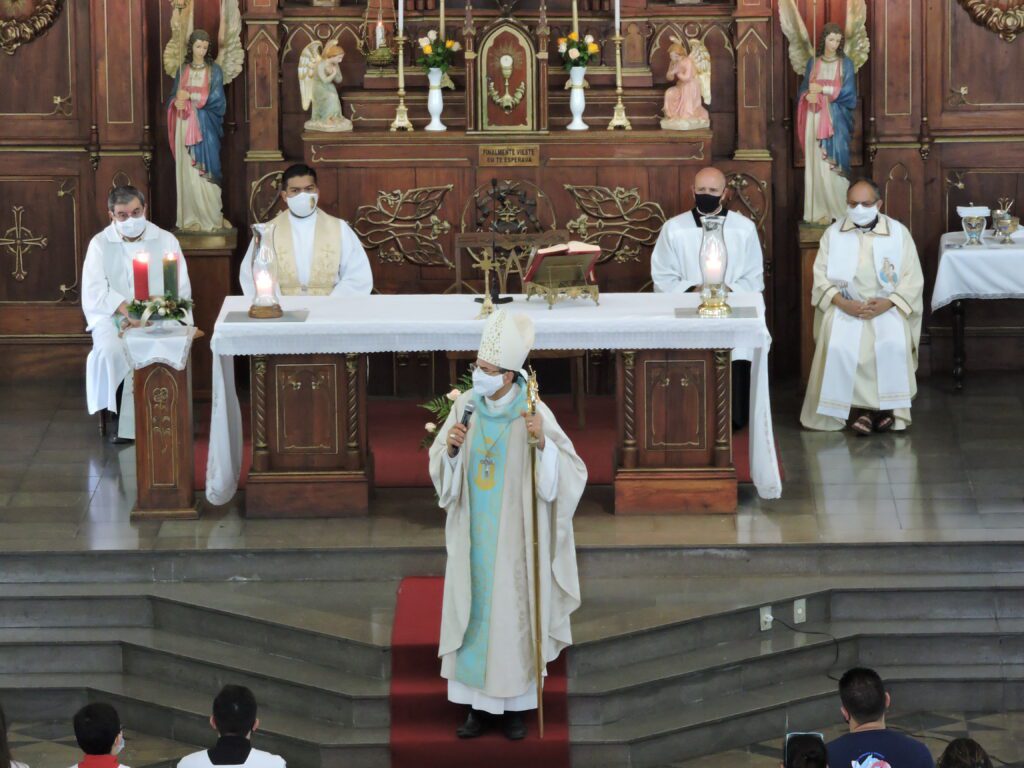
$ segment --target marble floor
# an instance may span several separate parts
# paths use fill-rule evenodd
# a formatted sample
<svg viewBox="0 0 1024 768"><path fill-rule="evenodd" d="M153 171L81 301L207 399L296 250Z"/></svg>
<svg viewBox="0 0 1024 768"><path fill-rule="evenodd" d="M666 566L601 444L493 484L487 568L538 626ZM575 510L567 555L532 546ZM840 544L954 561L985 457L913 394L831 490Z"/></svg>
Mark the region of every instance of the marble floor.
<svg viewBox="0 0 1024 768"><path fill-rule="evenodd" d="M951 740L958 738L972 738L984 748L997 768L1024 768L1024 712L985 713L943 712L921 712L910 714L894 714L888 718L888 727L905 733L925 743L936 760ZM688 761L671 764L665 768L779 768L783 755L780 740L752 744L744 750L733 750ZM824 730L823 734L828 741L846 732L845 725L839 724Z"/></svg>
<svg viewBox="0 0 1024 768"><path fill-rule="evenodd" d="M914 408L914 425L907 433L858 438L849 433L811 433L801 430L796 418L801 401L792 388L780 387L773 392L776 435L785 472L784 497L773 501L760 500L752 487L742 486L737 515L617 518L611 514L611 490L604 486L589 489L578 511L575 526L578 546L711 545L834 542L883 542L1024 540L1024 373L972 376L963 395L953 395L948 378L924 380ZM429 489L380 489L365 519L286 521L244 519L237 502L218 508L202 505L200 520L131 523L129 517L135 498L134 447L110 445L98 436L96 418L85 413L84 388L77 382L0 386L0 546L5 550L116 550L415 546L438 547L443 539L442 519Z"/></svg>

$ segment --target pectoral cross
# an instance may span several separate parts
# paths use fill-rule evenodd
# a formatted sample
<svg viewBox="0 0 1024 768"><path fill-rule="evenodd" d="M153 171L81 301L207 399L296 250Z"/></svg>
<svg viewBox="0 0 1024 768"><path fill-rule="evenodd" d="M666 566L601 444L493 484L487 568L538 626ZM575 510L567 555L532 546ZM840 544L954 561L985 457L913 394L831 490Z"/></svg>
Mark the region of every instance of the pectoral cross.
<svg viewBox="0 0 1024 768"><path fill-rule="evenodd" d="M15 256L15 268L12 275L16 281L23 281L27 275L24 265L24 256L31 247L46 248L48 240L46 237L34 237L31 231L22 225L23 206L13 206L12 210L14 217L14 226L8 229L0 239L0 246L6 246L9 252Z"/></svg>

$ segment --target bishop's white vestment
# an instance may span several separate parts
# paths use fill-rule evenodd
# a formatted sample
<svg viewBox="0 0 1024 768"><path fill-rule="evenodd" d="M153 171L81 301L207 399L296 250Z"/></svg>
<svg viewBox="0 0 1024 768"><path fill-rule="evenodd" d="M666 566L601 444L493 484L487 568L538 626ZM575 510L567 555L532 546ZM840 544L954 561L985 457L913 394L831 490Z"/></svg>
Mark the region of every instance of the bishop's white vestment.
<svg viewBox="0 0 1024 768"><path fill-rule="evenodd" d="M699 226L691 209L668 220L662 228L651 255L651 274L656 292L685 292L703 283L699 258L703 229ZM726 215L723 230L727 253L725 284L730 291L763 292L763 256L756 226L752 221L740 213L729 211ZM732 355L733 360L752 360L753 351L749 349L735 349Z"/></svg>
<svg viewBox="0 0 1024 768"><path fill-rule="evenodd" d="M273 242L277 257L279 286L282 295L366 295L372 293L373 279L369 261L362 244L348 223L317 208L310 216L298 217L287 210L280 212L272 221L274 226ZM252 270L252 263L255 241L251 241L240 268L239 278L244 296L253 296L255 292Z"/></svg>
<svg viewBox="0 0 1024 768"><path fill-rule="evenodd" d="M526 410L525 389L516 384L509 393L495 402L467 391L455 402L430 451L430 473L442 507L447 511L446 534L447 559L439 652L450 701L495 714L537 708L533 622L532 489L526 425L520 413ZM537 407L544 423L545 449L537 452L542 652L545 665L571 643L570 615L580 604L572 519L586 483L587 470L550 410L541 402ZM477 404L464 445L454 459L448 456L446 436L472 399Z"/></svg>
<svg viewBox="0 0 1024 768"><path fill-rule="evenodd" d="M845 217L831 225L822 237L814 265L811 303L815 307L814 326L815 349L800 421L808 429L831 431L843 430L852 408L893 412L896 430L903 430L911 423L910 404L917 391L916 373L922 321L924 281L917 250L909 230L895 220L881 213L872 229L864 232ZM867 321L849 315L831 303L838 293L859 302L878 297L888 299L895 305L880 316Z"/></svg>
<svg viewBox="0 0 1024 768"><path fill-rule="evenodd" d="M120 315L116 311L122 302L131 302L134 297L133 257L137 252L144 251L149 254L149 295L164 295L162 257L166 252L179 253L179 297L191 298L191 288L184 256L176 237L148 221L143 235L137 242L124 241L112 223L90 240L82 270L82 306L94 345L87 358L86 381L88 411L93 414L102 409L118 412L116 393L119 386L124 383L118 429L118 437L134 439L135 429L132 369L128 357L125 343L119 332Z"/></svg>

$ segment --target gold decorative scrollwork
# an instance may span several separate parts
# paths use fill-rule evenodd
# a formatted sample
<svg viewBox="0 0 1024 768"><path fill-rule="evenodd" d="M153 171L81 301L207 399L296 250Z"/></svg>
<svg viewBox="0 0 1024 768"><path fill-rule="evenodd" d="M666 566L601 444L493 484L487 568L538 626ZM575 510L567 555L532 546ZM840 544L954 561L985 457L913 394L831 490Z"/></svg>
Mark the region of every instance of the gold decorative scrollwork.
<svg viewBox="0 0 1024 768"><path fill-rule="evenodd" d="M23 12L29 0L3 0L0 4L0 10L7 18L0 18L0 46L6 54L13 55L19 47L32 41L43 34L54 24L62 9L63 0L36 0L32 12L26 17L20 15L15 18L14 13Z"/></svg>
<svg viewBox="0 0 1024 768"><path fill-rule="evenodd" d="M739 172L727 174L727 186L733 190L733 199L739 203L756 225L762 243L762 247L766 249L765 227L768 217L770 206L770 198L768 192L768 182L757 178L749 173ZM755 199L754 192L759 196L761 200Z"/></svg>
<svg viewBox="0 0 1024 768"><path fill-rule="evenodd" d="M582 215L567 223L566 228L581 240L598 245L602 248L601 263L612 259L619 263L640 260L640 248L653 246L666 219L663 209L657 202L642 200L637 188L582 186L565 184L564 188L569 192Z"/></svg>
<svg viewBox="0 0 1024 768"><path fill-rule="evenodd" d="M11 274L17 282L24 281L28 273L25 268L24 257L33 248L46 249L49 238L42 236L34 236L31 230L24 226L23 222L24 206L16 206L11 207L13 218L13 226L7 229L0 237L0 247L5 247L10 254L14 256L14 270Z"/></svg>
<svg viewBox="0 0 1024 768"><path fill-rule="evenodd" d="M262 223L271 218L279 199L279 194L283 172L278 170L264 175L251 183L249 199L249 208L250 220L257 223Z"/></svg>
<svg viewBox="0 0 1024 768"><path fill-rule="evenodd" d="M947 100L950 106L963 106L968 104L969 87L966 85L962 85L957 88L950 89L951 91L950 95Z"/></svg>
<svg viewBox="0 0 1024 768"><path fill-rule="evenodd" d="M965 174L963 171L955 171L955 170L948 173L944 182L947 192L950 188L954 188L958 190L964 190L966 187L964 180Z"/></svg>
<svg viewBox="0 0 1024 768"><path fill-rule="evenodd" d="M159 453L166 454L172 446L172 437L173 421L170 408L170 392L168 387L157 387L152 390L151 417L151 432L155 443L159 444Z"/></svg>
<svg viewBox="0 0 1024 768"><path fill-rule="evenodd" d="M965 9L974 22L996 33L1006 42L1012 42L1018 34L1024 33L1024 1L1020 0L1013 2L1001 2L997 3L992 0L959 0L960 5Z"/></svg>
<svg viewBox="0 0 1024 768"><path fill-rule="evenodd" d="M448 259L438 238L451 231L452 225L437 214L447 194L453 189L453 184L416 188L406 190L378 191L376 204L358 207L352 227L367 249L377 249L379 261L387 263L454 267L453 263Z"/></svg>

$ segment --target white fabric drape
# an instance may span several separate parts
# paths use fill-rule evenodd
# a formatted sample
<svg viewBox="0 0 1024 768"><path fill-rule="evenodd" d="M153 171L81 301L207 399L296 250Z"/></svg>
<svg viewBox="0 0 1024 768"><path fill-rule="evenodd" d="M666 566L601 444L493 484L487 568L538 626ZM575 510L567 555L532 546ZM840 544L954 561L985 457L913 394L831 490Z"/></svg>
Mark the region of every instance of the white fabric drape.
<svg viewBox="0 0 1024 768"><path fill-rule="evenodd" d="M997 240L1001 238L989 230L984 233L984 246L957 248L965 242L965 235L961 232L946 233L941 237L940 252L941 256L932 297L932 310L936 311L952 302L963 299L989 299L1024 298L1024 230L1020 230L1013 235L1014 244L1002 245Z"/></svg>
<svg viewBox="0 0 1024 768"><path fill-rule="evenodd" d="M246 313L250 302L242 296L225 299L211 342L214 355L211 435L206 494L213 504L225 504L236 491L242 451L241 419L232 366L233 355L453 351L476 351L485 321L473 319L478 309L470 297L459 295L378 295L347 297L342 303L329 297L281 297L284 310L308 309L309 317L298 329L295 324L269 321L226 323L228 312ZM516 297L515 310L529 314L535 323L535 349L637 350L642 349L753 349L751 386L750 439L752 480L763 498L779 498L781 487L772 427L767 360L772 340L764 321L764 303L760 294L739 292L729 295L733 307L754 307L758 317L734 317L726 319L675 318L675 308L698 306L697 294L603 294L598 307L585 301L561 303L550 311L545 303Z"/></svg>

